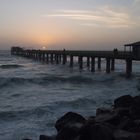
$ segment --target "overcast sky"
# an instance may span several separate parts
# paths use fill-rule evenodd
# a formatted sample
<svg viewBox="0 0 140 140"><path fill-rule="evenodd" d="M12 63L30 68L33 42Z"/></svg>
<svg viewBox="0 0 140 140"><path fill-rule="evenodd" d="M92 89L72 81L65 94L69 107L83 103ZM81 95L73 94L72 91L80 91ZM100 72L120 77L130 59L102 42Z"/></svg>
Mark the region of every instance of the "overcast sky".
<svg viewBox="0 0 140 140"><path fill-rule="evenodd" d="M67 49L99 49L97 50L112 49L116 47L122 48L124 43L131 43L136 41L140 41L140 0L0 0L0 49L5 49L9 48L14 45L19 45L23 47L40 48L45 47L49 49L61 49L65 47Z"/></svg>

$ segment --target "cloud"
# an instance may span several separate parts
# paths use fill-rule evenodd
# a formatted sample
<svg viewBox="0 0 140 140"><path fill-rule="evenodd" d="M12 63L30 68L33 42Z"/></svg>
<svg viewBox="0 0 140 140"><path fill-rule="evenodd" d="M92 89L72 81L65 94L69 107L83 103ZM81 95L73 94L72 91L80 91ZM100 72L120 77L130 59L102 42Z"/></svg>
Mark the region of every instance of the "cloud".
<svg viewBox="0 0 140 140"><path fill-rule="evenodd" d="M85 26L103 26L113 28L129 28L137 25L137 22L133 20L132 19L130 14L128 14L128 12L121 10L116 9L108 6L103 6L105 7L101 7L93 11L83 10L59 10L47 15L44 15L44 17L55 18L55 17L59 18L63 18L68 19L75 20L79 21L79 24Z"/></svg>

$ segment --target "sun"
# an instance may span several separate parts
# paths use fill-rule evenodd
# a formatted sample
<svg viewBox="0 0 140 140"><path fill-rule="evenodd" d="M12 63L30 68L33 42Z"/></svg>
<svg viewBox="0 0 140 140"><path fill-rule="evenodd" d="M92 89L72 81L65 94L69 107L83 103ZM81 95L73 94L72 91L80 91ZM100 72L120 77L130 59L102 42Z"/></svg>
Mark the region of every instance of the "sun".
<svg viewBox="0 0 140 140"><path fill-rule="evenodd" d="M43 46L42 49L45 50L46 50L46 46Z"/></svg>

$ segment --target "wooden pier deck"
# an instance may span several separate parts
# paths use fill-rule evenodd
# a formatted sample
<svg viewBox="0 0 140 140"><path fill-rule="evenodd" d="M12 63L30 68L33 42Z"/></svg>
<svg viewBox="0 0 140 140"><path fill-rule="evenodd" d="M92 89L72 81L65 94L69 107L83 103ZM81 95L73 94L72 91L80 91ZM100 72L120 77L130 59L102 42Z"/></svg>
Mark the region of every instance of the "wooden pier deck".
<svg viewBox="0 0 140 140"><path fill-rule="evenodd" d="M133 60L140 61L140 56L135 56L132 52L128 52L118 51L117 52L113 51L88 51L70 50L25 50L19 47L12 47L11 49L11 53L12 55L16 55L33 59L50 63L51 61L52 65L53 63L60 64L62 63L63 65L67 63L68 63L67 59L69 56L69 66L72 67L73 67L74 59L76 56L78 59L79 69L83 69L83 58L87 58L87 68L88 66L93 73L95 70L95 58L97 58L98 65L98 69L101 69L101 59L104 58L106 59L106 73L109 73L115 69L115 59L119 59L127 61L126 62L126 77L130 77L132 73L132 64Z"/></svg>

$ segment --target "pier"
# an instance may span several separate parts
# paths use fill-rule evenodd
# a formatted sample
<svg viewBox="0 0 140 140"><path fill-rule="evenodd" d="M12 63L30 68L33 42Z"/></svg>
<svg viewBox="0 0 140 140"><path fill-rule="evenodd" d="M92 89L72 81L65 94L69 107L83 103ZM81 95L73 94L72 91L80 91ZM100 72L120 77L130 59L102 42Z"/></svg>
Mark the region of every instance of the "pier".
<svg viewBox="0 0 140 140"><path fill-rule="evenodd" d="M12 47L11 49L11 53L12 55L16 55L32 59L45 62L48 63L57 64L61 64L66 65L64 64L69 63L69 67L73 67L75 58L77 58L79 67L79 69L83 70L83 59L86 59L86 63L91 72L95 72L95 60L97 60L97 67L100 71L101 67L101 60L104 59L106 60L106 73L110 73L110 72L115 70L115 60L119 59L121 60L125 60L126 68L126 77L131 77L132 73L132 69L133 61L140 61L140 55L134 53L131 48L135 48L133 46L133 44L128 44L126 45L125 46L125 50L123 51L115 51L117 50L111 51L88 51L70 50L26 50L19 47ZM126 47L130 46L130 51L126 51ZM69 57L69 61L67 61L68 59Z"/></svg>

